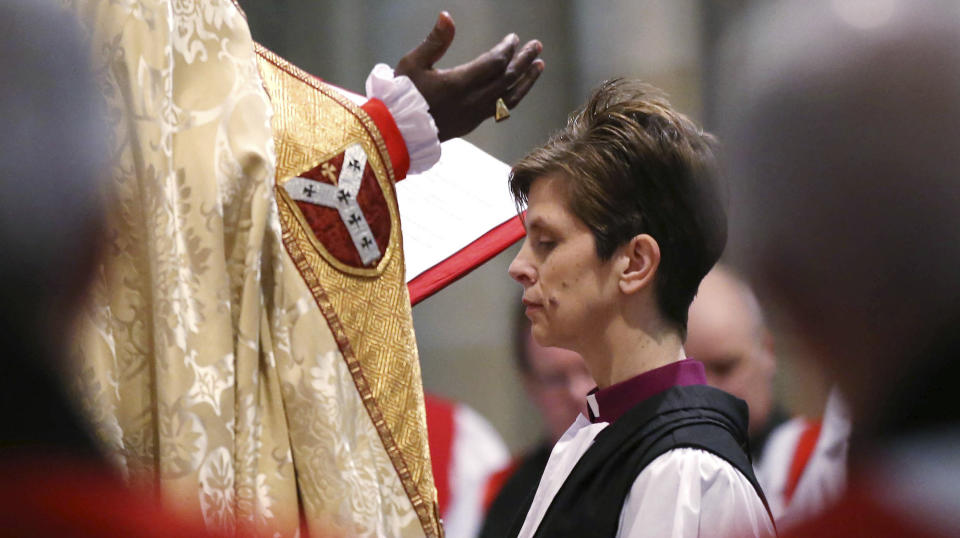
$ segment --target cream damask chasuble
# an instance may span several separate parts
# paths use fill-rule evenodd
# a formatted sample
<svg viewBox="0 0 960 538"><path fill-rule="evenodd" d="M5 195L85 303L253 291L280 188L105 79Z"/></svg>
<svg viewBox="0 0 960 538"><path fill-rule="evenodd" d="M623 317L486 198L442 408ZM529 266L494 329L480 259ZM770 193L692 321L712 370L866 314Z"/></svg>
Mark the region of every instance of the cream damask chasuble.
<svg viewBox="0 0 960 538"><path fill-rule="evenodd" d="M88 29L115 131L115 165L107 253L93 293L93 304L78 343L80 386L99 434L133 483L158 484L165 501L181 510L201 515L210 526L295 536L302 519L313 536L432 536L440 533L428 453L419 369L404 275L401 238L389 155L374 122L363 112L324 85L253 43L243 14L227 0L76 0L69 2ZM319 223L336 221L346 242L324 237ZM364 161L359 180L344 171L361 152ZM297 188L329 192L315 205ZM321 210L330 211L337 219L322 220ZM341 187L336 194L317 182ZM341 190L352 197L337 202Z"/></svg>

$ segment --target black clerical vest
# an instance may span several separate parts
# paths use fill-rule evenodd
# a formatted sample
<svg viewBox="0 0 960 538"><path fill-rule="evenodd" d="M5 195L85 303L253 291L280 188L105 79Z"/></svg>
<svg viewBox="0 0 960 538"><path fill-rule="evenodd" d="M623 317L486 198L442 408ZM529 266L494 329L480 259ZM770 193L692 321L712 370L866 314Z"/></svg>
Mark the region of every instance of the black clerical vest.
<svg viewBox="0 0 960 538"><path fill-rule="evenodd" d="M599 433L590 447L579 460L551 503L535 534L536 537L615 537L618 529L621 509L636 478L643 469L657 457L674 448L698 448L714 454L728 462L748 479L769 511L765 497L753 472L748 453L746 430L748 414L745 402L717 389L702 385L673 388L641 402ZM532 495L514 525L511 536L517 536L533 499Z"/></svg>

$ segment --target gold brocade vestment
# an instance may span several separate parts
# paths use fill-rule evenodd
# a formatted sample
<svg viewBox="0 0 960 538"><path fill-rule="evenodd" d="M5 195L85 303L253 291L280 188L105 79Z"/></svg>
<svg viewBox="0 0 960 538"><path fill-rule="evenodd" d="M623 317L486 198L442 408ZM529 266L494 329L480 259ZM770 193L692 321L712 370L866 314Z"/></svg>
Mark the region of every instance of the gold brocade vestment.
<svg viewBox="0 0 960 538"><path fill-rule="evenodd" d="M115 134L107 252L93 292L93 307L82 325L78 346L80 387L99 435L133 483L158 484L164 501L182 511L200 514L210 526L292 536L303 523L313 536L434 536L440 534L427 442L420 375L404 273L400 228L393 186L396 174L380 124L331 89L253 43L243 14L227 0L75 0L69 3L88 28ZM310 212L324 211L293 200L284 185L311 170L336 187L336 174L349 165L344 148L364 152L364 183L351 193L366 200L361 212L376 236L377 260L353 266L336 253L355 245L328 243ZM357 248L374 243L367 237L353 235Z"/></svg>

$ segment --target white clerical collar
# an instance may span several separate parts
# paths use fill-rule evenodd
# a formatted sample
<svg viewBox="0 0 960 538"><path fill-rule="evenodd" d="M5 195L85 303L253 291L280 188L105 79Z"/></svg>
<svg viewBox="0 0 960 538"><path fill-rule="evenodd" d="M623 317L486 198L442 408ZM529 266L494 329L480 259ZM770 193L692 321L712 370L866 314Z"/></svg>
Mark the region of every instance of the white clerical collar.
<svg viewBox="0 0 960 538"><path fill-rule="evenodd" d="M599 416L599 405L596 396L596 392L592 392L586 396L587 403L589 408L591 420Z"/></svg>

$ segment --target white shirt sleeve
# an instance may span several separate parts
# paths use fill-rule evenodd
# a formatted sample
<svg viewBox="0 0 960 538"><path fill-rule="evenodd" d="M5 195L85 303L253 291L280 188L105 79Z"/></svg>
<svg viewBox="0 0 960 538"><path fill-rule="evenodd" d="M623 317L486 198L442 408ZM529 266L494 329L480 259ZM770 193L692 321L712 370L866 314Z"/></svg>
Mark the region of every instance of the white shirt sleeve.
<svg viewBox="0 0 960 538"><path fill-rule="evenodd" d="M762 458L754 464L757 478L763 489L775 518L779 523L786 510L786 502L785 493L789 470L796 448L799 437L807 427L807 421L801 417L796 417L779 426L771 432L764 448Z"/></svg>
<svg viewBox="0 0 960 538"><path fill-rule="evenodd" d="M637 477L626 499L621 513L618 537L709 537L774 536L774 529L763 503L748 480L730 464L716 455L695 448L679 448L668 451L651 462Z"/></svg>
<svg viewBox="0 0 960 538"><path fill-rule="evenodd" d="M440 159L441 149L436 125L429 111L429 107L425 99L410 79L405 76L395 76L393 69L385 64L376 64L366 81L366 89L367 97L380 99L389 110L406 144L410 160L410 173L421 173L433 166Z"/></svg>
<svg viewBox="0 0 960 538"><path fill-rule="evenodd" d="M785 529L791 528L798 523L820 514L840 499L845 491L846 481L846 464L851 425L849 412L838 389L834 387L830 392L822 419L820 433L810 458L800 477L790 503L786 506L782 519L778 514L778 523Z"/></svg>

